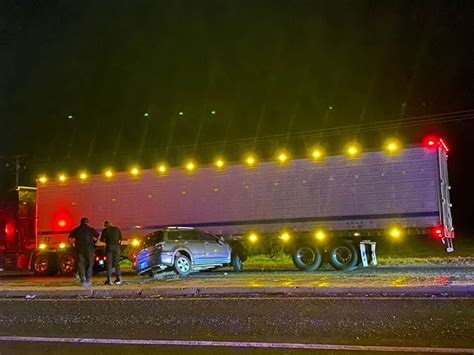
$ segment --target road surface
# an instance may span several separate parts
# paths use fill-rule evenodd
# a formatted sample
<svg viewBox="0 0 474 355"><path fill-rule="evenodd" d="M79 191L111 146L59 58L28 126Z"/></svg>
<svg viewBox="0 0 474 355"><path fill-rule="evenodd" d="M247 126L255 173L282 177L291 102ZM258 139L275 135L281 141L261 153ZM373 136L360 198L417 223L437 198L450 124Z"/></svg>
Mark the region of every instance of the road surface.
<svg viewBox="0 0 474 355"><path fill-rule="evenodd" d="M210 349L214 350L223 342L232 342L223 350L248 349L249 342L268 344L314 344L333 346L332 350L340 350L343 345L355 346L352 350L362 350L364 346L369 346L368 350L384 350L379 346L402 350L417 347L433 349L441 348L474 349L474 298L468 297L336 297L302 297L269 296L265 297L183 297L179 298L46 300L0 299L0 347L2 355L34 347L39 350L54 350L63 339L82 338L61 346L72 351L89 347L93 350L117 349L119 345L134 349L134 344L126 343L137 339L137 346L146 349L162 347L171 351L176 350L172 343L145 344L146 340L182 341L181 347L194 353ZM53 339L51 344L46 344L40 340ZM93 339L89 345L80 344L88 339ZM124 344L113 344L120 338ZM201 341L218 342L210 345ZM30 337L46 337L36 339Z"/></svg>

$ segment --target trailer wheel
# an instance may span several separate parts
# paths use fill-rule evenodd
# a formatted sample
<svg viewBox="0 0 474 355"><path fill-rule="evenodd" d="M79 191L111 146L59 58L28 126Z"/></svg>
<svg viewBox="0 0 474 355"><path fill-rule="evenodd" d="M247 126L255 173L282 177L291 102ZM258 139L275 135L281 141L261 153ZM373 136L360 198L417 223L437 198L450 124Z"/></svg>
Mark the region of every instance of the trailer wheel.
<svg viewBox="0 0 474 355"><path fill-rule="evenodd" d="M293 263L299 270L304 271L309 271L311 272L316 270L320 267L322 259L321 253L318 247L314 246L306 245L297 247L292 254L292 259Z"/></svg>
<svg viewBox="0 0 474 355"><path fill-rule="evenodd" d="M175 258L174 264L174 268L177 273L181 276L187 276L191 273L192 269L192 267L190 259L186 256L182 254L178 254Z"/></svg>
<svg viewBox="0 0 474 355"><path fill-rule="evenodd" d="M231 263L233 268L235 272L238 272L242 271L242 261L240 255L237 253L231 255Z"/></svg>
<svg viewBox="0 0 474 355"><path fill-rule="evenodd" d="M358 255L357 251L355 247L352 243L346 242L341 243L336 245L331 248L330 253L330 263L335 269L339 270L343 270L352 268L356 266L358 262Z"/></svg>
<svg viewBox="0 0 474 355"><path fill-rule="evenodd" d="M59 258L59 270L60 274L64 275L68 275L74 273L76 269L76 258L71 254L67 253L62 255Z"/></svg>
<svg viewBox="0 0 474 355"><path fill-rule="evenodd" d="M52 255L45 254L41 254L37 256L36 256L34 260L33 266L34 272L36 275L43 276L51 276L56 274L57 272L57 265L56 261Z"/></svg>

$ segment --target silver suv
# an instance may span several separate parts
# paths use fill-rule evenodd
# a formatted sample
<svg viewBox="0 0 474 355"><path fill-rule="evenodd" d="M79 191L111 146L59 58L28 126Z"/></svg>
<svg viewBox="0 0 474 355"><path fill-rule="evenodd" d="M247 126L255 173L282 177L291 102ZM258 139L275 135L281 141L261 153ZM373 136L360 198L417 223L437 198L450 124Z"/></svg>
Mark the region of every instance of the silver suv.
<svg viewBox="0 0 474 355"><path fill-rule="evenodd" d="M222 238L193 228L179 227L168 227L156 231L144 237L134 263L134 268L141 274L148 272L158 272L162 270L173 268L180 276L186 276L195 271L232 265L235 271L241 271L242 267L242 261L245 261L246 255L245 249L241 243L235 241L228 243Z"/></svg>

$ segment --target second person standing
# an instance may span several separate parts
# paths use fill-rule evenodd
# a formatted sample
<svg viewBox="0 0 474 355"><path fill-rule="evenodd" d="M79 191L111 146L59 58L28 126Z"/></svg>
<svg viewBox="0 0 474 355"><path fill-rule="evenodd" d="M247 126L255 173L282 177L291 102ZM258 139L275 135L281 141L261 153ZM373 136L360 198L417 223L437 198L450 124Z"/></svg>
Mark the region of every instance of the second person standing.
<svg viewBox="0 0 474 355"><path fill-rule="evenodd" d="M120 229L112 224L110 221L106 220L104 223L104 229L101 235L101 241L106 243L106 252L107 258L106 262L107 274L107 278L105 284L111 285L112 271L113 266L115 269L116 278L114 282L116 285L120 285L122 283L120 265L121 247L122 235Z"/></svg>

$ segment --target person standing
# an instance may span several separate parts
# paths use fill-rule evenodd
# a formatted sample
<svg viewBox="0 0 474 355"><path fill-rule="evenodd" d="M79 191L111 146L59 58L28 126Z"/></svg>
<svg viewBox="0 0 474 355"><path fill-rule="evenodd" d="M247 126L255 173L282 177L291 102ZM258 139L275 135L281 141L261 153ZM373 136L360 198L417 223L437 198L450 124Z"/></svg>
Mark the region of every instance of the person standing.
<svg viewBox="0 0 474 355"><path fill-rule="evenodd" d="M99 234L95 229L89 226L89 218L83 217L80 222L80 226L73 229L68 237L69 242L74 248L76 252L80 281L84 287L88 287L91 285L91 281L94 263L95 251L95 242L97 241Z"/></svg>
<svg viewBox="0 0 474 355"><path fill-rule="evenodd" d="M104 229L101 235L101 241L106 243L106 252L107 258L106 262L107 272L107 278L104 284L110 285L112 284L111 280L112 276L112 267L116 268L115 269L116 278L114 282L116 285L120 285L122 283L120 265L121 247L122 235L120 229L112 224L110 221L106 220L104 223Z"/></svg>

